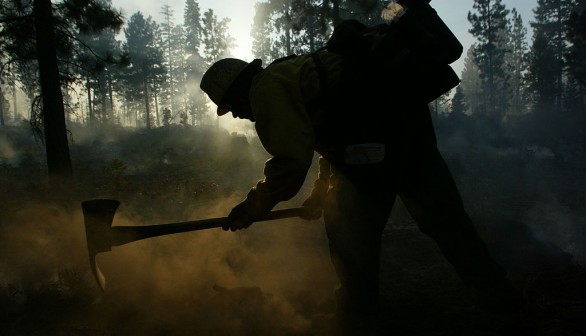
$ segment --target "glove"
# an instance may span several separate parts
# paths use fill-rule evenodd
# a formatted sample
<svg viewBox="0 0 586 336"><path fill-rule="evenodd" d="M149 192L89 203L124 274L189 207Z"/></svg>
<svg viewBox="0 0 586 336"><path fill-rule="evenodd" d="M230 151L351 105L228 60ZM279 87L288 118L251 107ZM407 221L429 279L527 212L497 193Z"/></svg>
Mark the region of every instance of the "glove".
<svg viewBox="0 0 586 336"><path fill-rule="evenodd" d="M251 207L248 201L244 199L244 201L237 205L233 208L228 216L227 221L221 226L224 231L232 230L230 231L235 231L247 228L255 221L255 219L251 212Z"/></svg>
<svg viewBox="0 0 586 336"><path fill-rule="evenodd" d="M312 220L319 219L322 215L326 197L328 192L329 186L329 181L319 180L319 179L315 181L314 187L310 196L303 202L302 207L302 211L299 217L306 220Z"/></svg>
<svg viewBox="0 0 586 336"><path fill-rule="evenodd" d="M247 228L258 219L267 215L277 202L270 200L268 200L260 196L256 190L256 188L252 188L244 201L234 207L228 216L226 223L224 223L222 227L225 231L229 230L234 231Z"/></svg>

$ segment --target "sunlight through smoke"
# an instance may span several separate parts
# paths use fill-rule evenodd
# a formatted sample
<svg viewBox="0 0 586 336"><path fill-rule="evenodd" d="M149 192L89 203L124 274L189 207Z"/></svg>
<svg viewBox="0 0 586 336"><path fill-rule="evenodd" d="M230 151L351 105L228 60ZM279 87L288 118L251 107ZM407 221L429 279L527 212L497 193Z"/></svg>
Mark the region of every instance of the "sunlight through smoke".
<svg viewBox="0 0 586 336"><path fill-rule="evenodd" d="M16 152L14 151L13 147L9 141L9 140L4 137L0 137L0 160L5 160L9 161L13 160L16 156Z"/></svg>

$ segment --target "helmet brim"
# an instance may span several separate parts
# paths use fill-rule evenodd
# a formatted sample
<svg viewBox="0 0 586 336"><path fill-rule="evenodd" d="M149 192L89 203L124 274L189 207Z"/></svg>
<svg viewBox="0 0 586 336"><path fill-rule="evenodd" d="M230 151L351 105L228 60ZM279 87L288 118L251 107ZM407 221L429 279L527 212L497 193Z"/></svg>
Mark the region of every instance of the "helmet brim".
<svg viewBox="0 0 586 336"><path fill-rule="evenodd" d="M261 59L254 59L254 60L248 63L238 74L231 83L226 92L224 96L230 92L230 90L234 85L234 84L238 82L238 78L244 74L248 74L256 68L261 67L262 63ZM231 111L227 108L218 104L217 111L217 116L222 116Z"/></svg>

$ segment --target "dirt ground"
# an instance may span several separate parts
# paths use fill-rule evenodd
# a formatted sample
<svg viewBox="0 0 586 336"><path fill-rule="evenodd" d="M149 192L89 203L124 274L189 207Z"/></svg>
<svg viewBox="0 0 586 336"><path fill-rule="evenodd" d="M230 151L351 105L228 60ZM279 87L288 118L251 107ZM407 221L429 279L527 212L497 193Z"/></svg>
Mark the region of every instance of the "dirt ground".
<svg viewBox="0 0 586 336"><path fill-rule="evenodd" d="M491 313L475 308L474 292L463 285L432 240L422 234L399 202L388 225L383 238L383 255L381 267L381 310L380 335L415 336L481 336L514 335L569 336L586 335L586 268L571 261L568 254L553 247L545 247L528 236L524 239L515 232L519 246L511 248L507 239L491 241L487 238L495 255L508 270L510 278L528 301L519 318L513 318L505 314ZM336 330L324 323L317 334L335 335ZM491 232L503 237L512 232ZM484 232L487 237L491 234Z"/></svg>
<svg viewBox="0 0 586 336"><path fill-rule="evenodd" d="M565 260L562 252L558 255L542 255L542 249L528 247L522 253L529 258L535 258L532 263L528 258L523 265L508 263L505 259L510 251L492 241L490 246L506 267L513 282L526 298L528 302L518 321L513 321L509 318L475 309L474 293L462 285L433 242L418 231L415 224L405 220L401 224L387 229L383 249L387 257L383 263L382 281L383 291L382 295L385 319L389 326L390 335L561 335L584 335L586 330L586 290L583 285L586 280L586 269ZM532 243L519 239L518 243L527 247ZM519 256L509 255L511 259Z"/></svg>
<svg viewBox="0 0 586 336"><path fill-rule="evenodd" d="M181 221L225 215L260 176L265 157L258 145L215 131L198 132L185 131L125 134L109 141L102 133L79 137L72 151L81 185L66 196L53 195L43 181L42 153L24 130L15 130L9 139L19 157L2 161L0 181L5 188L0 193L0 335L32 335L111 335L220 336L227 335L274 336L335 336L328 319L333 311L333 291L337 281L328 257L327 242L322 222L293 219L258 225L236 235L216 229L155 238L129 244L98 255L100 266L108 281L104 293L98 288L89 268L80 201L93 198L114 198L122 201L113 225L129 225ZM506 268L512 281L526 297L528 303L518 322L474 309L474 293L464 286L431 239L423 235L398 201L383 236L381 274L382 335L411 336L487 336L508 335L563 336L586 335L586 243L583 164L569 164L524 157L504 157L499 154L446 150L446 158L460 187L466 207L495 258ZM298 206L310 190L305 185L299 195L284 206Z"/></svg>

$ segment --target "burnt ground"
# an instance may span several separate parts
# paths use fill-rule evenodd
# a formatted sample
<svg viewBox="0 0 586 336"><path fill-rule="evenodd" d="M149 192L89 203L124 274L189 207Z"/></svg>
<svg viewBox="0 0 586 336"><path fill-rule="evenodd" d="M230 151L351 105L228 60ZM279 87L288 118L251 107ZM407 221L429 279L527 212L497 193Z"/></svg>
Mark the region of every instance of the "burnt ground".
<svg viewBox="0 0 586 336"><path fill-rule="evenodd" d="M527 300L527 304L518 319L508 315L476 309L474 292L462 284L433 241L421 233L399 202L386 230L383 241L383 256L381 276L381 298L382 310L381 335L415 336L498 335L558 335L569 336L586 335L586 268L573 261L572 256L558 247L537 241L527 232L519 232L517 228L506 227L494 232L481 231L496 257L507 270L512 281ZM332 335L332 327L322 322L320 331L325 335ZM522 223L506 223L512 226Z"/></svg>
<svg viewBox="0 0 586 336"><path fill-rule="evenodd" d="M405 218L404 224L389 228L386 232L384 250L387 257L383 263L383 306L393 335L584 335L586 330L586 291L583 284L586 279L586 269L570 261L569 256L562 251L536 243L533 237L524 237L516 232L513 245L507 246L501 241L513 234L508 228L500 232L484 234L497 259L508 269L511 280L521 291L528 301L519 321L514 321L505 315L490 313L475 309L474 293L462 285L433 242L418 231L415 224ZM496 234L493 241L488 237L492 234Z"/></svg>
<svg viewBox="0 0 586 336"><path fill-rule="evenodd" d="M159 129L148 132L94 130L87 134L74 129L75 141L71 149L78 184L58 194L47 187L42 150L25 128L12 128L1 138L0 247L0 335L263 335L334 336L328 321L333 309L333 289L337 283L327 255L327 242L321 221L284 220L270 224L257 224L244 232L227 233L217 229L150 239L118 247L97 258L108 280L105 292L100 291L89 271L80 201L93 198L114 198L122 201L113 225L174 222L225 215L261 175L265 155L258 143L214 129ZM381 272L381 297L384 334L405 336L508 335L565 336L586 335L586 225L584 157L562 160L514 149L442 148L457 181L470 214L496 259L508 270L511 279L529 301L515 326L501 316L476 310L473 293L462 284L433 242L420 232L399 201L384 233ZM297 206L310 190L306 185L298 196L283 206Z"/></svg>

